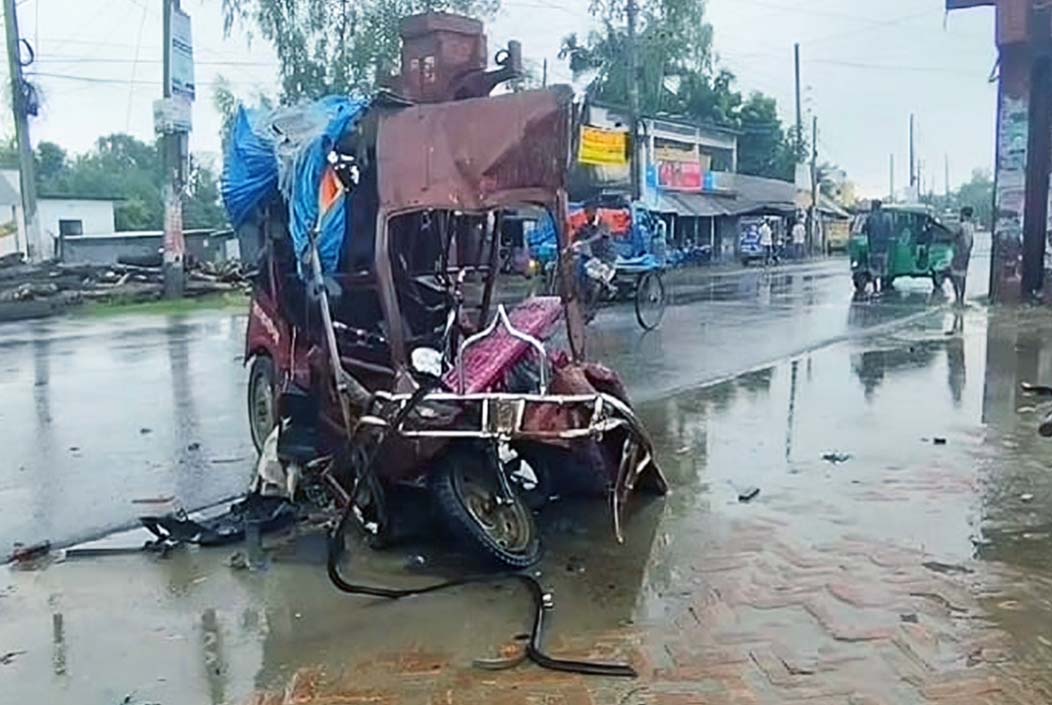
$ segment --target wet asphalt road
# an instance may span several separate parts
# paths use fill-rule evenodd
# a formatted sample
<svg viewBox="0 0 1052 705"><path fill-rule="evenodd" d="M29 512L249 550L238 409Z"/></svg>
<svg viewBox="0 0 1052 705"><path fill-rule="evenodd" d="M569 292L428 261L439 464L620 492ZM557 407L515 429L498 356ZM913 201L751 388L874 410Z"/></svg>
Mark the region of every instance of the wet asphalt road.
<svg viewBox="0 0 1052 705"><path fill-rule="evenodd" d="M177 317L126 315L103 318L61 318L0 326L0 446L4 449L0 480L0 552L17 542L67 544L131 525L139 512L132 500L175 495L188 509L210 504L242 492L251 476L254 460L245 417L245 371L241 360L245 315L218 310ZM659 331L642 335L629 308L603 310L591 328L590 355L621 371L634 400L653 401L685 389L915 317L946 301L945 296L932 298L929 282L902 283L900 291L879 301L852 302L847 261L838 259L814 264L711 274L700 272L678 275L672 286L673 302ZM986 260L980 249L973 261L972 295L984 294Z"/></svg>

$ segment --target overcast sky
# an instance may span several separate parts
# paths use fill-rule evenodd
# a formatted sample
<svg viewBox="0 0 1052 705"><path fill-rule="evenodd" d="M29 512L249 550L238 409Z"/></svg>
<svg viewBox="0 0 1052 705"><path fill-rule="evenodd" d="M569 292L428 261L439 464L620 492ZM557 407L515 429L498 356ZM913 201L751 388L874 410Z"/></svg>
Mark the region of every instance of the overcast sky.
<svg viewBox="0 0 1052 705"><path fill-rule="evenodd" d="M990 168L993 158L996 88L988 80L996 60L991 8L955 12L946 18L943 0L707 0L706 11L715 32L715 46L722 63L736 73L741 91L760 90L776 98L784 120L794 121L792 44L801 42L805 110L819 118L819 158L839 164L865 195L887 193L889 154L895 153L897 188L907 181L908 115L916 112L918 156L923 163L925 186L932 176L938 193L944 189L944 158L949 157L951 187L967 179L974 167ZM36 62L30 67L43 91L42 114L30 124L34 142L50 139L75 152L87 150L99 135L123 130L145 139L152 135L152 102L160 93L161 59L161 0L19 0L20 33L36 48ZM224 38L219 0L183 0L183 8L192 14L198 91L190 149L203 154L219 152L219 118L211 103L211 87L222 74L243 97L276 92L276 62L272 50L259 40L250 43L240 31ZM503 9L489 27L491 52L512 37L522 40L526 59L539 65L547 57L552 81L569 81L569 72L557 56L560 38L571 31L584 32L594 25L586 10L589 0L503 0ZM0 131L11 135L10 115L3 115Z"/></svg>

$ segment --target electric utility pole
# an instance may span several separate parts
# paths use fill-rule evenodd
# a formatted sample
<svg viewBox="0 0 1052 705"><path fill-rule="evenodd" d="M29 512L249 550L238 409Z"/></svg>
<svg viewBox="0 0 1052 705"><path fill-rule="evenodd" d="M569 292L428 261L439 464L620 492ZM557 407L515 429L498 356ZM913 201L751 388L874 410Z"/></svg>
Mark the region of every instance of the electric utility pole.
<svg viewBox="0 0 1052 705"><path fill-rule="evenodd" d="M637 51L636 40L638 7L636 0L627 0L627 31L628 93L630 116L629 124L630 130L630 144L631 154L630 163L632 200L636 201L641 198L640 151L638 142L639 126L639 101Z"/></svg>
<svg viewBox="0 0 1052 705"><path fill-rule="evenodd" d="M189 132L170 124L160 126L164 176L162 187L162 197L164 210L163 262L164 298L182 298L185 287L184 256L185 252L185 243L182 225L182 196L185 167L185 156ZM163 103L174 110L178 102L173 96L173 13L180 13L179 0L163 0ZM189 48L180 43L179 52L189 52ZM186 24L186 34L189 34L189 20Z"/></svg>
<svg viewBox="0 0 1052 705"><path fill-rule="evenodd" d="M7 53L9 68L12 109L18 150L22 212L26 236L26 252L29 262L41 262L49 253L44 253L37 209L36 181L32 146L29 133L28 116L30 107L22 73L21 48L22 43L19 34L15 0L3 0L4 8Z"/></svg>
<svg viewBox="0 0 1052 705"><path fill-rule="evenodd" d="M796 158L799 163L804 160L802 110L801 99L800 56L800 46L798 42L794 46L795 87L796 127Z"/></svg>
<svg viewBox="0 0 1052 705"><path fill-rule="evenodd" d="M917 182L917 177L915 155L914 128L914 114L911 113L909 120L909 184L911 188L911 192Z"/></svg>
<svg viewBox="0 0 1052 705"><path fill-rule="evenodd" d="M819 233L819 225L818 221L819 215L818 201L819 183L817 165L817 148L818 118L814 115L813 122L811 153L811 211L809 221L808 244L808 250L810 254L814 253Z"/></svg>
<svg viewBox="0 0 1052 705"><path fill-rule="evenodd" d="M947 206L949 206L950 184L949 169L949 163L948 152L944 156L944 195L946 199Z"/></svg>
<svg viewBox="0 0 1052 705"><path fill-rule="evenodd" d="M895 199L895 166L894 153L889 155L889 195L888 202L893 203Z"/></svg>
<svg viewBox="0 0 1052 705"><path fill-rule="evenodd" d="M1028 143L1025 171L1025 200L1023 220L1021 294L1024 300L1040 294L1044 286L1046 244L1047 238L1048 202L1052 148L1052 90L1052 10L1047 3L1029 3L1029 26L1031 30L1031 57L1029 95Z"/></svg>

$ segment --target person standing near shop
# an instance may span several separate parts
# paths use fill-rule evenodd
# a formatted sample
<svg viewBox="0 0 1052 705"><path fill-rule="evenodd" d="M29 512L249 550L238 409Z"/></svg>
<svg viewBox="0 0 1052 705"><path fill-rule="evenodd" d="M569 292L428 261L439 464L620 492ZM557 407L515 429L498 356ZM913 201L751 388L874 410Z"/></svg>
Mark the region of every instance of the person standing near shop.
<svg viewBox="0 0 1052 705"><path fill-rule="evenodd" d="M966 206L960 210L960 224L957 230L954 243L954 255L952 260L950 277L955 293L955 302L958 307L963 307L965 302L966 284L971 252L974 244L974 212L972 207Z"/></svg>
<svg viewBox="0 0 1052 705"><path fill-rule="evenodd" d="M764 253L764 265L766 266L772 263L774 258L773 235L773 231L767 219L764 218L760 227L760 243Z"/></svg>
<svg viewBox="0 0 1052 705"><path fill-rule="evenodd" d="M795 223L792 228L791 233L794 255L798 259L803 259L805 253L806 231L804 224L802 215L798 215Z"/></svg>
<svg viewBox="0 0 1052 705"><path fill-rule="evenodd" d="M893 225L891 217L884 211L880 200L874 200L865 227L865 232L867 236L869 257L869 268L874 284L874 293L883 293L887 287L887 282L889 255L893 239Z"/></svg>

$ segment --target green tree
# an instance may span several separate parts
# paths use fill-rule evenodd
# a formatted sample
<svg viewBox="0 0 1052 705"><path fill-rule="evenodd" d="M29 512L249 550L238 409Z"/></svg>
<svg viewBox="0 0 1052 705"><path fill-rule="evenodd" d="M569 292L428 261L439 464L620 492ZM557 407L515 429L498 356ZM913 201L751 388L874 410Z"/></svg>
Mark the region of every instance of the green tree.
<svg viewBox="0 0 1052 705"><path fill-rule="evenodd" d="M704 19L704 0L644 0L640 4L640 18L638 40L640 105L643 112L679 114L696 121L740 129L739 148L739 170L744 173L791 180L794 172L794 150L778 116L774 99L755 92L746 101L734 87L735 75L719 66L712 50L713 29ZM628 74L626 56L627 39L624 0L594 0L590 10L602 23L602 30L591 32L584 40L573 34L564 38L560 52L576 77L591 76L588 93L594 99L621 105L627 104Z"/></svg>
<svg viewBox="0 0 1052 705"><path fill-rule="evenodd" d="M793 181L796 161L794 151L777 114L776 100L757 92L753 92L742 106L737 116L737 125L742 132L739 143L738 169L742 173Z"/></svg>
<svg viewBox="0 0 1052 705"><path fill-rule="evenodd" d="M226 224L227 220L225 211L220 199L220 190L218 181L215 174L207 167L192 160L191 167L183 209L183 220L186 228L218 228Z"/></svg>
<svg viewBox="0 0 1052 705"><path fill-rule="evenodd" d="M38 182L45 182L54 178L66 168L67 152L55 143L44 141L37 146L34 156L36 175Z"/></svg>
<svg viewBox="0 0 1052 705"><path fill-rule="evenodd" d="M970 181L961 185L956 194L956 208L968 206L973 207L976 223L991 229L993 221L993 183L990 171L986 169L974 169Z"/></svg>
<svg viewBox="0 0 1052 705"><path fill-rule="evenodd" d="M429 10L441 10L481 16L491 15L499 8L500 0L223 0L224 28L228 32L236 25L245 27L250 37L257 33L274 47L278 57L282 82L282 100L288 103L329 94L371 90L397 66L400 47L398 28L401 19L412 14Z"/></svg>
<svg viewBox="0 0 1052 705"><path fill-rule="evenodd" d="M40 194L91 197L111 197L118 200L115 206L115 225L117 230L160 230L163 226L163 203L161 197L162 169L160 153L156 144L144 142L126 134L115 134L98 138L94 147L86 153L70 158L60 146L46 142L39 145L35 153ZM219 199L218 185L215 175L203 165L192 163L188 187L184 199L184 222L187 228L221 228L226 220Z"/></svg>
<svg viewBox="0 0 1052 705"><path fill-rule="evenodd" d="M14 136L0 139L0 167L9 168L18 168L19 161L17 143Z"/></svg>

